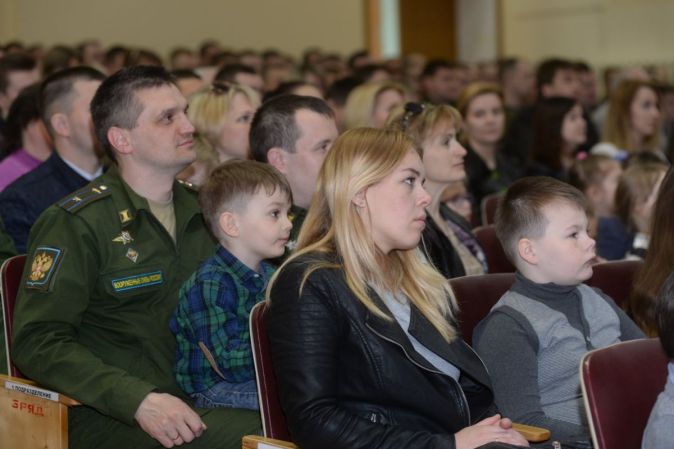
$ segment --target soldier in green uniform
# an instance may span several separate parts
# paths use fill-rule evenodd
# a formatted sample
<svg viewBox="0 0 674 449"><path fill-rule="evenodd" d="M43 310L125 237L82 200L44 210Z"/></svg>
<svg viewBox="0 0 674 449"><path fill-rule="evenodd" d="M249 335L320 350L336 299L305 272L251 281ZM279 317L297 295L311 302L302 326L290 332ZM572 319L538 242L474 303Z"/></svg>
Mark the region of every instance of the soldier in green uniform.
<svg viewBox="0 0 674 449"><path fill-rule="evenodd" d="M31 234L27 264L16 310L13 355L21 371L43 385L79 400L84 405L70 409L70 448L149 448L185 445L196 448L240 448L241 435L259 431L259 416L254 412L234 409L194 410L174 380L175 341L167 324L177 302L179 285L214 251L214 242L207 231L193 191L174 181L175 175L195 159L192 144L194 129L185 115L186 101L163 68L141 66L122 70L104 81L91 103L93 122L99 141L116 165L86 187L49 208L37 221Z"/></svg>

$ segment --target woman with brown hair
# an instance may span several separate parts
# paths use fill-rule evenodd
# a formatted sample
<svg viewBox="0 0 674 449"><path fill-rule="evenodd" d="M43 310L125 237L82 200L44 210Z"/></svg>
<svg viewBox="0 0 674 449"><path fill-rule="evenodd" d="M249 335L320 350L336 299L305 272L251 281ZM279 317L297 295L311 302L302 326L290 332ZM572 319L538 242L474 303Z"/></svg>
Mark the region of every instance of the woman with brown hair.
<svg viewBox="0 0 674 449"><path fill-rule="evenodd" d="M494 83L477 82L469 85L462 93L456 105L464 120L463 129L461 140L467 152L465 159L465 167L468 189L473 198L473 216L479 216L479 209L482 199L486 196L506 189L508 185L517 179L521 173L515 162L500 150L505 129L506 118L501 88Z"/></svg>
<svg viewBox="0 0 674 449"><path fill-rule="evenodd" d="M674 170L670 169L663 181L656 201L652 219L652 230L649 247L645 257L643 266L637 274L633 290L628 302L627 311L648 336L657 336L657 328L655 319L656 297L665 280L674 269L674 210L672 206L674 202Z"/></svg>
<svg viewBox="0 0 674 449"><path fill-rule="evenodd" d="M549 176L560 180L567 181L569 177L569 172L576 159L576 154L581 145L587 140L587 124L583 116L582 106L575 99L564 97L549 97L541 100L537 103L533 118L533 126L532 145L529 156L529 165L526 171L527 176Z"/></svg>
<svg viewBox="0 0 674 449"><path fill-rule="evenodd" d="M632 155L643 151L655 153L664 159L664 155L660 154L660 117L659 101L656 88L652 83L640 80L623 80L611 94L608 113L603 130L602 141L591 149L591 153L607 155L622 162Z"/></svg>

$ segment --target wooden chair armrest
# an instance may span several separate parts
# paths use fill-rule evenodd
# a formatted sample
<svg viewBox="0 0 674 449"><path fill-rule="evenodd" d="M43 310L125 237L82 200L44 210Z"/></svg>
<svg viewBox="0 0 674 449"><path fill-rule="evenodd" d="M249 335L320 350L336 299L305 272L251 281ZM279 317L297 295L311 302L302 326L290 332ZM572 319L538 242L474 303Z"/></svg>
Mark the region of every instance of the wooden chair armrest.
<svg viewBox="0 0 674 449"><path fill-rule="evenodd" d="M9 389L33 396L58 402L70 407L82 405L79 402L65 395L42 388L36 383L28 379L18 378L0 374L0 384L4 388Z"/></svg>
<svg viewBox="0 0 674 449"><path fill-rule="evenodd" d="M512 428L521 434L527 441L535 443L546 441L550 438L551 434L548 429L517 423L513 423Z"/></svg>
<svg viewBox="0 0 674 449"><path fill-rule="evenodd" d="M242 437L242 449L298 449L296 445L292 443L280 440L273 439L260 436L249 435ZM516 423L513 423L513 429L519 432L527 441L535 443L546 441L550 438L550 432L548 429Z"/></svg>
<svg viewBox="0 0 674 449"><path fill-rule="evenodd" d="M251 435L247 435L242 438L242 448L245 449L299 449L296 445L290 442L259 436Z"/></svg>

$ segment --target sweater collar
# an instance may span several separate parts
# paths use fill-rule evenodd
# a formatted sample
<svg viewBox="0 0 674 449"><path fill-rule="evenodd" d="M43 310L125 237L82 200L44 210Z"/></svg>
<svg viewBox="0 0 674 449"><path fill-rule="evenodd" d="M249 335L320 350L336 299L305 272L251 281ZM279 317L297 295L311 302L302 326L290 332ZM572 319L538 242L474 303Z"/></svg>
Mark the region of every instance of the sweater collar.
<svg viewBox="0 0 674 449"><path fill-rule="evenodd" d="M520 272L516 272L516 280L512 288L516 292L528 297L535 298L553 300L562 300L568 298L576 289L578 285L561 285L553 283L546 283L542 284L536 283L525 277Z"/></svg>

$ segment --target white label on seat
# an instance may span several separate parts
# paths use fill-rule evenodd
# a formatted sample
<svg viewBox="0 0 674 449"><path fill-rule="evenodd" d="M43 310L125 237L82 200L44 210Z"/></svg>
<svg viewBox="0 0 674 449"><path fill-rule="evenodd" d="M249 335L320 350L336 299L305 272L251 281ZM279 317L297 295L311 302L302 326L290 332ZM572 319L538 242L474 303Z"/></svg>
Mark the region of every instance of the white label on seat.
<svg viewBox="0 0 674 449"><path fill-rule="evenodd" d="M283 449L279 446L278 446L266 443L259 442L257 446L257 449Z"/></svg>
<svg viewBox="0 0 674 449"><path fill-rule="evenodd" d="M10 381L5 381L5 387L6 389L15 391L27 394L32 396L57 402L59 401L59 394L55 392L31 386Z"/></svg>

